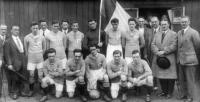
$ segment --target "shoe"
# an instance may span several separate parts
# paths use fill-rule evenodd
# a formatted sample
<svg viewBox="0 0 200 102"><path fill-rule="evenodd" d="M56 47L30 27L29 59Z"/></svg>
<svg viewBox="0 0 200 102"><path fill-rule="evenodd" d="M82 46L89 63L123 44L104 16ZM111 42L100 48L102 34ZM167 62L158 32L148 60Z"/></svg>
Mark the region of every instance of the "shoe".
<svg viewBox="0 0 200 102"><path fill-rule="evenodd" d="M168 99L170 99L172 96L173 95L167 94L166 97Z"/></svg>
<svg viewBox="0 0 200 102"><path fill-rule="evenodd" d="M184 100L184 102L193 102L193 99L191 98L187 98L189 99Z"/></svg>
<svg viewBox="0 0 200 102"><path fill-rule="evenodd" d="M187 99L187 96L184 95L184 96L179 97L180 100Z"/></svg>
<svg viewBox="0 0 200 102"><path fill-rule="evenodd" d="M166 94L162 92L157 95L157 96L161 97L162 96L166 96Z"/></svg>
<svg viewBox="0 0 200 102"><path fill-rule="evenodd" d="M79 97L81 98L82 102L87 102L87 98L84 96Z"/></svg>
<svg viewBox="0 0 200 102"><path fill-rule="evenodd" d="M151 102L151 100L150 95L146 95L145 102Z"/></svg>
<svg viewBox="0 0 200 102"><path fill-rule="evenodd" d="M122 94L122 102L126 102L127 100L127 95L126 94Z"/></svg>
<svg viewBox="0 0 200 102"><path fill-rule="evenodd" d="M44 102L49 99L48 98L46 95L42 97L39 101L40 102Z"/></svg>
<svg viewBox="0 0 200 102"><path fill-rule="evenodd" d="M111 102L111 99L106 95L104 95L103 98L106 102Z"/></svg>

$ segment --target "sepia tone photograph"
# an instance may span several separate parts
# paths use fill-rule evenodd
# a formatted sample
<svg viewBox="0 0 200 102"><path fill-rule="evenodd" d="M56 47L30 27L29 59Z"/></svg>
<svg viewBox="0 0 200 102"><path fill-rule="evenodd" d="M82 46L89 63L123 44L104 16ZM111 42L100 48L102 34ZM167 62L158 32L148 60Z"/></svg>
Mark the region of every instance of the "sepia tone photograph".
<svg viewBox="0 0 200 102"><path fill-rule="evenodd" d="M200 18L200 0L0 0L0 102L200 102L200 33Z"/></svg>

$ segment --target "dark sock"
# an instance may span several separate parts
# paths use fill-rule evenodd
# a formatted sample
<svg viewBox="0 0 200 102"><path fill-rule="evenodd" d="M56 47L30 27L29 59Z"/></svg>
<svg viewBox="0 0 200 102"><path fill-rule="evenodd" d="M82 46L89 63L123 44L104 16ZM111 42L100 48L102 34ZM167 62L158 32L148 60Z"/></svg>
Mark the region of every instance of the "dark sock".
<svg viewBox="0 0 200 102"><path fill-rule="evenodd" d="M77 87L79 94L85 96L86 94L86 89L87 89L85 84L77 84Z"/></svg>
<svg viewBox="0 0 200 102"><path fill-rule="evenodd" d="M50 90L49 86L45 88L42 88L42 89L44 93L44 95L47 95L49 92L49 88Z"/></svg>
<svg viewBox="0 0 200 102"><path fill-rule="evenodd" d="M34 84L30 84L29 87L30 85L30 90L33 91L34 89Z"/></svg>

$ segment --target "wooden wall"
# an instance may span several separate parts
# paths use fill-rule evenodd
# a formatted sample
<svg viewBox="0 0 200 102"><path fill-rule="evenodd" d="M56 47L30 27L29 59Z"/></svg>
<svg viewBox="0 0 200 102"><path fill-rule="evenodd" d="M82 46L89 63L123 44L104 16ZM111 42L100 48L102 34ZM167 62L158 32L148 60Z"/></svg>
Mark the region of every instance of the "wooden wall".
<svg viewBox="0 0 200 102"><path fill-rule="evenodd" d="M30 28L29 26L32 21L37 21L43 18L45 18L48 22L50 25L52 20L59 20L61 21L63 19L76 20L79 22L81 31L86 32L88 28L87 23L88 19L93 18L94 18L98 19L99 11L99 0L3 0L4 6L4 8L5 24L8 25L10 31L10 29L11 25L16 24L20 25L21 29L21 33L24 35L28 34L30 32Z"/></svg>

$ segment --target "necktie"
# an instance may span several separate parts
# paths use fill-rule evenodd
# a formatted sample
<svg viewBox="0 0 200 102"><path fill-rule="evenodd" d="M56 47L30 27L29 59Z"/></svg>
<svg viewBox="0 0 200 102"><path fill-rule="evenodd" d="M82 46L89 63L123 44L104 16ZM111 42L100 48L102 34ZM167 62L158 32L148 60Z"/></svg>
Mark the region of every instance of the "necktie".
<svg viewBox="0 0 200 102"><path fill-rule="evenodd" d="M43 29L43 36L45 36L45 31Z"/></svg>
<svg viewBox="0 0 200 102"><path fill-rule="evenodd" d="M162 38L161 43L163 43L164 38L166 34L164 31L162 34Z"/></svg>
<svg viewBox="0 0 200 102"><path fill-rule="evenodd" d="M17 42L18 49L22 54L23 50L22 47L20 43L20 40L17 36L16 40Z"/></svg>
<svg viewBox="0 0 200 102"><path fill-rule="evenodd" d="M67 34L65 29L64 32L65 36Z"/></svg>

